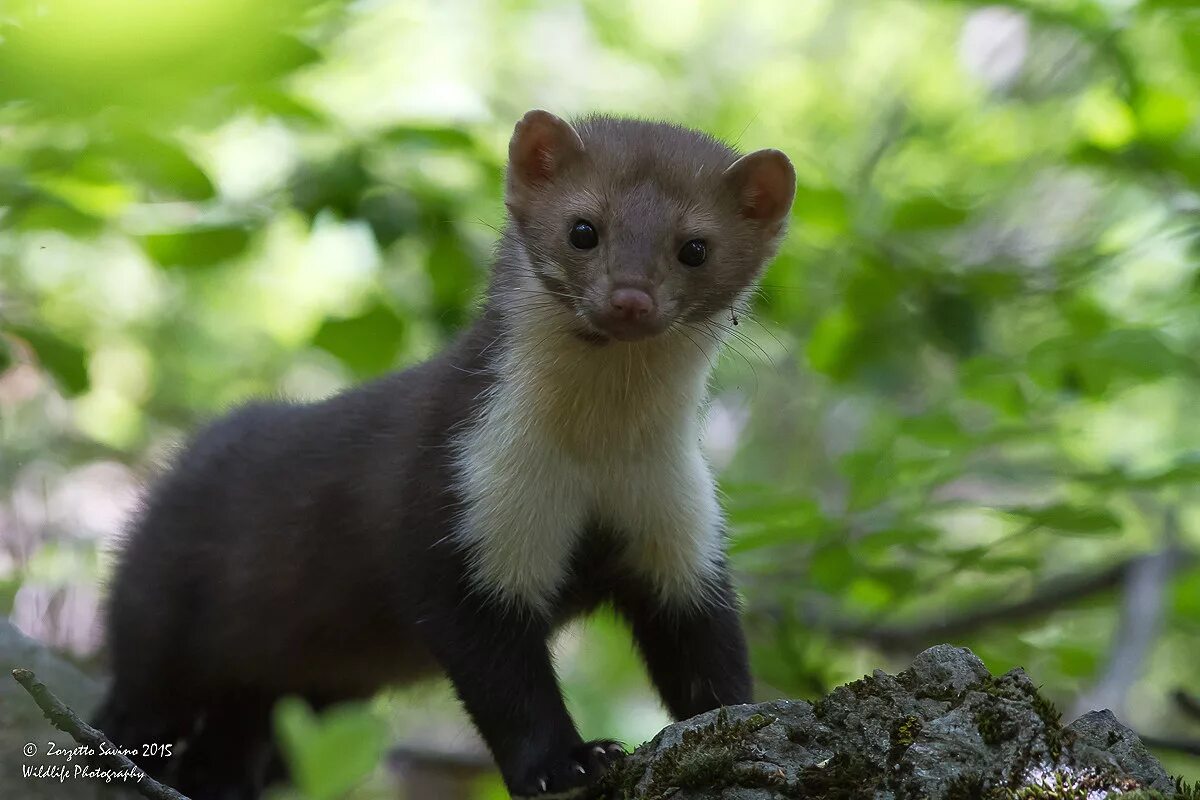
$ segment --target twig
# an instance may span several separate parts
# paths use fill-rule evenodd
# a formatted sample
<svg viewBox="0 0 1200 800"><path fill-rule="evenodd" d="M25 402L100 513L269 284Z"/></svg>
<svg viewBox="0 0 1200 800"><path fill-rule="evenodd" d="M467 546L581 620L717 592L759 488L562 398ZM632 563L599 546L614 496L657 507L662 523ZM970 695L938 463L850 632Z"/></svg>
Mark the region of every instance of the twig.
<svg viewBox="0 0 1200 800"><path fill-rule="evenodd" d="M415 767L449 773L461 773L469 775L476 775L494 770L496 766L492 760L482 753L441 750L431 747L408 744L395 746L388 753L388 763L399 770Z"/></svg>
<svg viewBox="0 0 1200 800"><path fill-rule="evenodd" d="M109 741L103 732L87 724L77 714L54 695L44 684L39 681L31 670L19 668L12 670L13 677L30 695L54 727L72 737L75 741L92 749L116 769L130 771L141 776L132 786L138 793L153 800L189 800L186 796L146 775L143 770L122 754L118 748Z"/></svg>

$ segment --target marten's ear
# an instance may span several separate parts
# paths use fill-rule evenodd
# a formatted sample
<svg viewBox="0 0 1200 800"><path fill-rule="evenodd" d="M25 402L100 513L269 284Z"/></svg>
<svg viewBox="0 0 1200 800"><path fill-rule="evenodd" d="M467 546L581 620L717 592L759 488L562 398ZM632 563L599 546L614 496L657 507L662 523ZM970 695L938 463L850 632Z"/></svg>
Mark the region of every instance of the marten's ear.
<svg viewBox="0 0 1200 800"><path fill-rule="evenodd" d="M544 110L530 110L516 125L509 147L509 159L507 187L510 198L516 191L538 187L553 179L569 161L583 153L584 145L578 133L564 120Z"/></svg>
<svg viewBox="0 0 1200 800"><path fill-rule="evenodd" d="M785 154L776 149L763 149L748 154L740 158L725 171L724 178L726 184L738 199L740 214L745 218L761 223L769 234L774 234L788 215L795 195L796 179L794 168Z"/></svg>

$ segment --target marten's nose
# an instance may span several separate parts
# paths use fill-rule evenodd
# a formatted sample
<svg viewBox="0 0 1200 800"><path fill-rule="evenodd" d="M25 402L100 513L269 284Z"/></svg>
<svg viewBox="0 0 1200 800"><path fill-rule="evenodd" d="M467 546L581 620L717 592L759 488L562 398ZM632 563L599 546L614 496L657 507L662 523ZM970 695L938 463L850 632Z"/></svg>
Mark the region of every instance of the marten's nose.
<svg viewBox="0 0 1200 800"><path fill-rule="evenodd" d="M611 316L626 323L637 323L645 321L654 309L654 301L648 293L639 289L631 288L620 288L613 291L610 297Z"/></svg>
<svg viewBox="0 0 1200 800"><path fill-rule="evenodd" d="M653 335L658 332L660 325L659 313L653 295L647 290L626 285L611 289L606 305L599 305L591 315L592 322L605 333L615 338L626 341L633 341Z"/></svg>

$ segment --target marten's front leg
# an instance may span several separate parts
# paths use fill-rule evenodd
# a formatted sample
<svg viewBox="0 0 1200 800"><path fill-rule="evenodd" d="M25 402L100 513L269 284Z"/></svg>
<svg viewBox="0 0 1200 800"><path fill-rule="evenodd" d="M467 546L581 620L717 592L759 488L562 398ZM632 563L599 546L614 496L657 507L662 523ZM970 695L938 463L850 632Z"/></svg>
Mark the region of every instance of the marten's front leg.
<svg viewBox="0 0 1200 800"><path fill-rule="evenodd" d="M715 708L752 702L752 686L745 639L738 613L737 599L723 567L712 592L694 604L682 605L661 602L648 587L630 587L618 595L617 602L620 611L628 620L653 682L671 715L679 721Z"/></svg>
<svg viewBox="0 0 1200 800"><path fill-rule="evenodd" d="M550 628L530 610L496 605L471 597L445 615L422 622L434 651L459 696L490 749L511 794L519 797L560 792L590 783L603 774L610 761L623 751L612 741L583 742L562 700L547 644Z"/></svg>

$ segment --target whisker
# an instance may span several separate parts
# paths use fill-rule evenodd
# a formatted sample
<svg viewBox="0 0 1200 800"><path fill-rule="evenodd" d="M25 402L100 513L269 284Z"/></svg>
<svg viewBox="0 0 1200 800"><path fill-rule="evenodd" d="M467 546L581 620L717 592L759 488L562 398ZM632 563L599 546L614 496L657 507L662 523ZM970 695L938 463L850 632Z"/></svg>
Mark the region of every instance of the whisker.
<svg viewBox="0 0 1200 800"><path fill-rule="evenodd" d="M710 368L715 370L715 364L710 353L700 346L687 332L685 324L675 329L691 342L691 343L705 358L708 361Z"/></svg>
<svg viewBox="0 0 1200 800"><path fill-rule="evenodd" d="M713 331L696 322L688 322L687 325L693 330L707 337L714 342L719 350L727 350L740 356L753 371L755 369L754 365L746 355L730 341L720 336Z"/></svg>
<svg viewBox="0 0 1200 800"><path fill-rule="evenodd" d="M760 345L748 336L732 327L724 324L716 320L710 319L702 324L713 325L756 349L774 368L779 368L771 355Z"/></svg>

